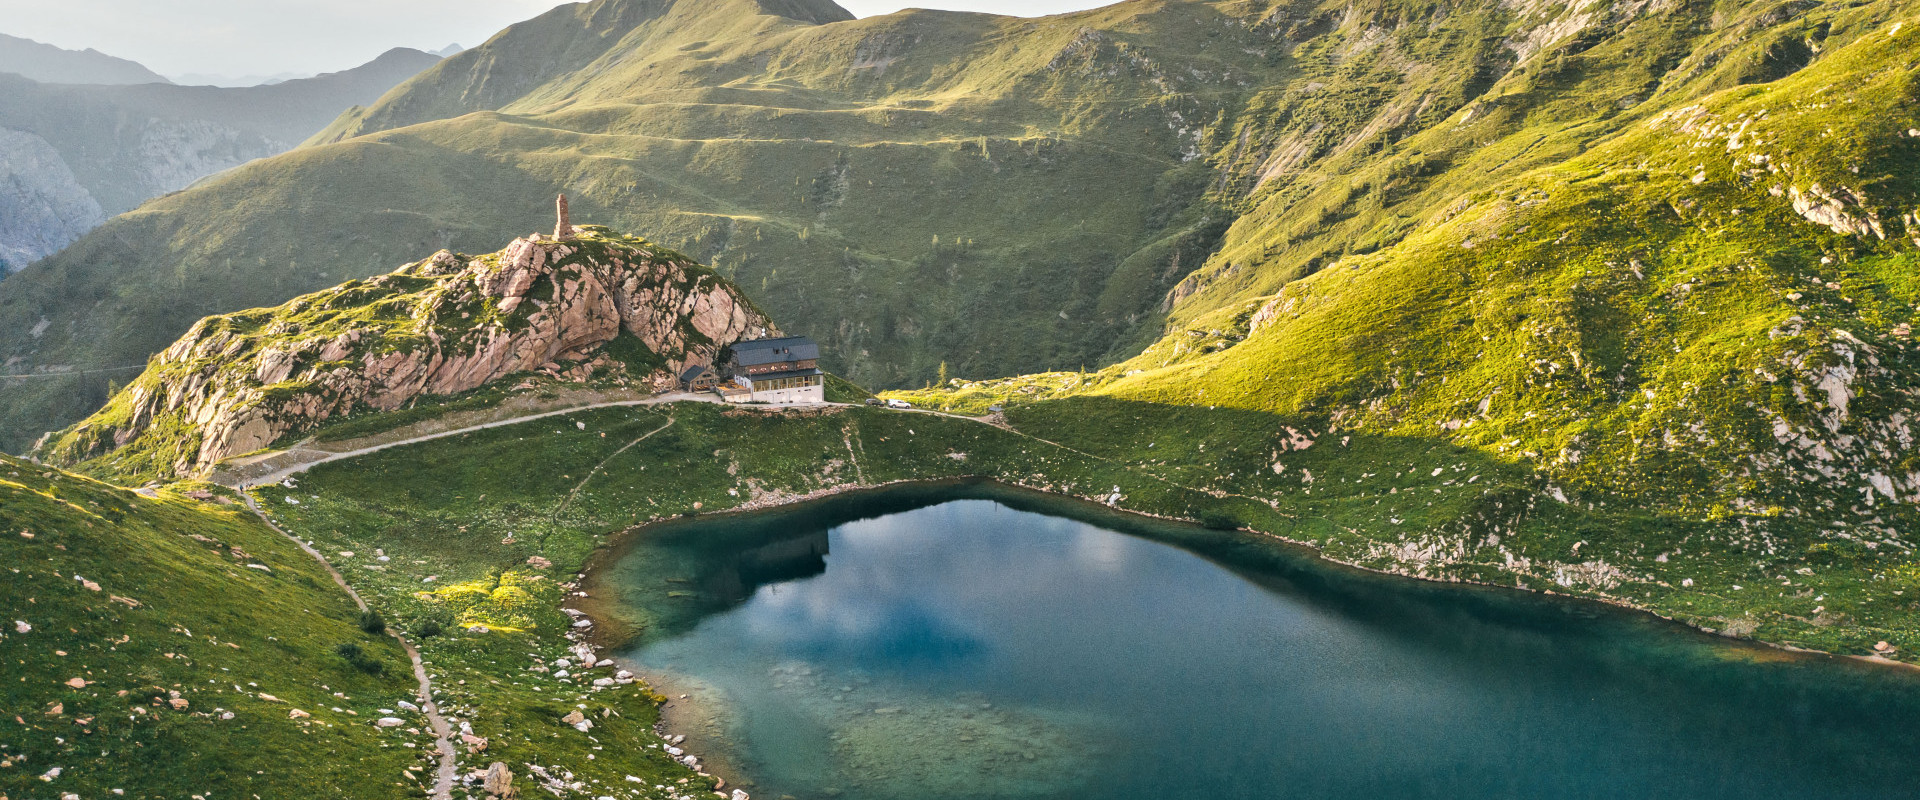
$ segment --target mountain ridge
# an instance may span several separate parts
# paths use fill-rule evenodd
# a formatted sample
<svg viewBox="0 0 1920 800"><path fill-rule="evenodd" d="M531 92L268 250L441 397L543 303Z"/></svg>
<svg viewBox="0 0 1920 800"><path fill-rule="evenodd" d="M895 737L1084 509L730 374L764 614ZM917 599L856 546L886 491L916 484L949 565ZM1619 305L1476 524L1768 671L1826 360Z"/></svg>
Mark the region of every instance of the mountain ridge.
<svg viewBox="0 0 1920 800"><path fill-rule="evenodd" d="M83 50L70 50L24 38L0 34L0 72L17 74L29 79L45 83L120 85L125 84L171 84L170 80L134 61L111 56L91 48Z"/></svg>
<svg viewBox="0 0 1920 800"><path fill-rule="evenodd" d="M425 249L458 244L521 213L516 199L565 189L593 216L653 234L738 280L797 331L822 340L838 371L880 388L920 385L945 362L962 375L993 375L1124 361L1211 315L1246 307L1340 260L1380 252L1475 203L1483 187L1548 167L1716 90L1779 81L1905 5L1801 8L1764 4L1723 11L1707 2L1633 4L1602 13L1545 4L1452 11L1392 4L1352 14L1306 2L1134 2L1036 20L927 11L814 26L762 14L687 16L670 29L654 25L680 6L629 3L580 6L510 31L401 87L333 132L366 134L309 147L190 192L193 203L156 203L0 297L0 350L19 370L127 362L164 346L150 330L180 331L190 311L218 312L207 292L178 293L240 263L248 305L274 302L269 286L308 288L328 275L355 274L384 241ZM97 297L117 271L173 271L176 307L110 301L141 323L115 344L50 309L72 306L46 292L57 279ZM591 40L592 66L557 80L535 69L518 85L499 52L560 47L542 38L563 27ZM51 399L101 391L81 380L0 391L0 406L18 410L19 428L71 421L82 402ZM368 232L342 236L293 231L244 196L298 209L319 230ZM387 216L327 200L346 190L370 192L375 205L432 212ZM466 86L451 75L482 75L494 101L457 105ZM620 27L581 33L584 12L627 14ZM397 127L411 110L445 107L456 116ZM108 269L121 241L154 243ZM446 186L484 186L483 176L512 190L448 193Z"/></svg>
<svg viewBox="0 0 1920 800"><path fill-rule="evenodd" d="M575 227L562 239L537 234L517 239L497 253L474 257L442 251L381 276L294 299L281 307L208 317L160 355L99 413L36 447L40 459L70 467L86 462L112 475L172 478L205 473L221 460L254 451L357 411L393 411L423 398L456 396L514 376L639 385L655 391L671 391L685 365L716 363L725 347L737 340L777 335L778 331L731 283L676 253L595 226Z"/></svg>
<svg viewBox="0 0 1920 800"><path fill-rule="evenodd" d="M1116 334L1146 325L1161 294L1177 279L1164 262L1199 263L1219 217L1209 217L1205 165L1192 158L1194 129L1273 68L1254 37L1203 3L1142 4L1043 21L927 12L808 26L740 2L753 15L691 18L708 27L664 33L641 26L635 40L662 43L604 71L594 100L547 111L481 111L305 148L217 177L177 198L160 198L0 288L0 355L17 371L146 358L203 315L278 301L399 260L388 248L492 250L491 234L539 211L525 199L569 193L582 215L652 234L752 288L774 314L821 340L861 382L892 383L936 366L945 347L967 362L1075 363L1116 347ZM72 408L102 399L104 380L50 378L0 389L8 436L70 424ZM538 27L512 29L421 80L517 47L552 50ZM109 336L65 312L80 297L107 298L118 333ZM1127 38L1052 65L1089 24L1113 28ZM1001 321L990 341L969 344L957 314ZM166 303L128 299L117 276L126 276ZM1217 33L1249 47L1184 47ZM1081 286L1065 309L1041 291ZM292 227L270 217L297 207L304 222ZM1118 100L1084 105L1075 98L1090 90ZM1065 203L1088 198L1084 213L1056 214ZM396 108L412 90L404 86L381 103ZM305 240L320 228L340 234Z"/></svg>
<svg viewBox="0 0 1920 800"><path fill-rule="evenodd" d="M648 34L643 28L666 28L671 36L678 29L701 28L728 17L751 19L757 16L813 25L852 20L853 16L829 0L728 0L700 3L683 0L594 0L557 7L528 21L509 26L480 46L451 55L444 63L411 79L368 108L349 112L308 140L309 145L336 142L360 135L482 111L498 110L559 79L588 68L615 50L636 50L640 43L627 40ZM770 19L758 22L762 26L779 26ZM537 72L526 74L527 65L533 65Z"/></svg>
<svg viewBox="0 0 1920 800"><path fill-rule="evenodd" d="M236 88L150 84L122 86L47 85L11 75L0 75L0 130L11 141L0 181L13 185L12 191L0 190L1 246L13 256L6 259L15 270L53 253L99 224L154 197L182 190L213 173L288 150L350 106L367 102L439 59L416 50L397 48L353 69L267 86Z"/></svg>

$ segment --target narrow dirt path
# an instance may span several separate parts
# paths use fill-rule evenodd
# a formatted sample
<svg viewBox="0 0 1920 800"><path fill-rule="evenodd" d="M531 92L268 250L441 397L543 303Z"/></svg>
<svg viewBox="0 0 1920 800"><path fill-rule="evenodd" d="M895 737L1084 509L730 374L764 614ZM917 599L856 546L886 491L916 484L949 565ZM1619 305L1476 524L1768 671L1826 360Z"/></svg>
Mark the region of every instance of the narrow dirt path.
<svg viewBox="0 0 1920 800"><path fill-rule="evenodd" d="M721 402L717 399L706 400L696 396L674 394L640 400L615 401L571 407L489 422L452 430L423 435L348 451L329 453L324 457L290 466L258 477L248 479L235 488L244 490L280 481L318 465L353 458L396 447L400 447L548 418L604 408L649 406L685 402Z"/></svg>
<svg viewBox="0 0 1920 800"><path fill-rule="evenodd" d="M669 415L666 423L659 428L653 430L630 442L609 456L597 465L572 489L567 497L555 510L552 516L557 517L572 503L591 480L611 461L628 450L655 435L666 430L674 425L676 420L673 416Z"/></svg>
<svg viewBox="0 0 1920 800"><path fill-rule="evenodd" d="M0 380L46 378L70 377L75 376L145 369L149 365L143 364L114 367L110 367L62 372L32 373L20 373L0 375Z"/></svg>
<svg viewBox="0 0 1920 800"><path fill-rule="evenodd" d="M1010 425L999 425L982 418L925 409L901 409L903 411L966 421L990 426L1036 442L1087 458L1111 463L1125 470L1175 488L1220 498L1234 497L1260 503L1273 508L1275 503L1263 498L1221 490L1187 485L1158 475L1142 466L1085 451L1023 432ZM1290 519L1300 518L1274 508L1274 512Z"/></svg>
<svg viewBox="0 0 1920 800"><path fill-rule="evenodd" d="M437 750L440 756L435 787L431 795L434 800L450 800L457 769L457 753L452 741L452 728L440 714L437 705L433 700L433 687L419 651L405 636L390 627L386 632L400 643L410 659L417 683L421 708L435 734ZM342 574L317 550L279 526L266 514L249 494L242 492L241 497L249 509L266 525L293 542L322 565L362 612L370 610L369 604L346 582Z"/></svg>

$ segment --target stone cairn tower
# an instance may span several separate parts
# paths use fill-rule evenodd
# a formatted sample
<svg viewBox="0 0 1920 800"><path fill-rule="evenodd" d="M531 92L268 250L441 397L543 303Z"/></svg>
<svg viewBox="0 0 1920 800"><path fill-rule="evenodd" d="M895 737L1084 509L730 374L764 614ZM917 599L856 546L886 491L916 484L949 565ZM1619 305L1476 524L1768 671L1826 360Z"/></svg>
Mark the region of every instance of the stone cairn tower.
<svg viewBox="0 0 1920 800"><path fill-rule="evenodd" d="M556 203L557 220L554 235L555 240L568 240L573 238L573 227L570 221L567 196L564 194L559 194Z"/></svg>

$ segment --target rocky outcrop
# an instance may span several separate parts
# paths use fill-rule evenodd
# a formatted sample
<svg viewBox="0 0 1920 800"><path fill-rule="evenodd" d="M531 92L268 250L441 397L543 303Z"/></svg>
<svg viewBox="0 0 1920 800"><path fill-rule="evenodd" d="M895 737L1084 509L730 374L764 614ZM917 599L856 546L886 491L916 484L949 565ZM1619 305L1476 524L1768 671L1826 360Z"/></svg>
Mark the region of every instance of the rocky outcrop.
<svg viewBox="0 0 1920 800"><path fill-rule="evenodd" d="M516 240L499 253L475 258L444 251L392 273L295 299L278 308L205 318L155 360L144 374L93 417L44 441L39 454L50 461L73 463L107 455L141 457L152 472L187 476L356 410L392 411L424 396L453 396L514 375L539 372L560 380L638 381L662 390L689 363L709 363L731 342L778 333L729 281L677 254L596 227L573 227L573 237L564 241L539 235Z"/></svg>
<svg viewBox="0 0 1920 800"><path fill-rule="evenodd" d="M1830 192L1816 182L1805 193L1796 187L1790 187L1787 191L1793 210L1807 220L1828 227L1836 233L1864 238L1871 236L1881 240L1888 239L1877 215L1867 207L1865 202L1858 192L1842 186Z"/></svg>

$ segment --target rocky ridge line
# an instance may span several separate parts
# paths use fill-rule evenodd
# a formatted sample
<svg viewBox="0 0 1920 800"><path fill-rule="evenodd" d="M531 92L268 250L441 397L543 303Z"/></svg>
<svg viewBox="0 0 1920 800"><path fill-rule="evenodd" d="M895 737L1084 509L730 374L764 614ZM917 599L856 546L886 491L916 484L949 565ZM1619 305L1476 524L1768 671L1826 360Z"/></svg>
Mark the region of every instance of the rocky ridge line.
<svg viewBox="0 0 1920 800"><path fill-rule="evenodd" d="M151 363L146 372L93 417L43 440L36 453L47 461L70 464L105 456L146 458L149 473L181 475L202 473L223 459L261 449L277 440L359 410L394 411L425 395L457 395L516 374L539 372L561 380L584 381L597 376L665 389L688 363L709 363L732 341L778 334L770 322L727 280L684 257L602 228L577 227L567 240L539 235L517 239L499 253L473 258L444 251L388 274L298 298L280 307L205 318ZM628 335L633 339L611 354L606 346ZM653 356L635 358L637 344Z"/></svg>

